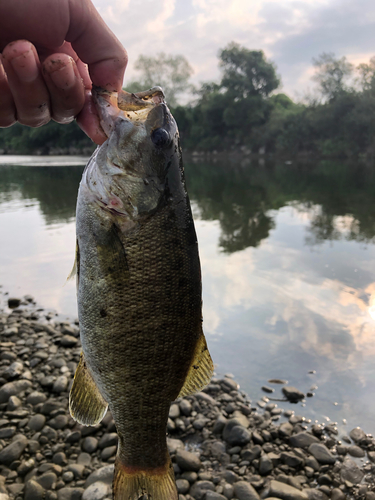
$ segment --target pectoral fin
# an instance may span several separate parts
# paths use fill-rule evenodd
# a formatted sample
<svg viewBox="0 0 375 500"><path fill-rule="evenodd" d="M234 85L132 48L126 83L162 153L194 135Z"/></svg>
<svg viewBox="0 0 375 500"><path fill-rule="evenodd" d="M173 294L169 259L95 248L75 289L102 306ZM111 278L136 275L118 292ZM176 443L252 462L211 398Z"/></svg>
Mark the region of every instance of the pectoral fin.
<svg viewBox="0 0 375 500"><path fill-rule="evenodd" d="M196 345L195 354L183 386L178 396L178 397L182 397L193 394L200 391L209 383L214 371L214 367L203 332L202 333Z"/></svg>
<svg viewBox="0 0 375 500"><path fill-rule="evenodd" d="M67 281L69 281L75 277L73 276L77 275L78 278L79 271L78 273L79 265L79 250L78 241L77 239L76 245L76 249L75 258L72 270L71 271L67 278Z"/></svg>
<svg viewBox="0 0 375 500"><path fill-rule="evenodd" d="M83 353L81 354L81 358L75 373L74 379L69 398L69 407L71 415L75 420L84 425L96 425L103 419L107 411L108 406L99 391L86 364Z"/></svg>

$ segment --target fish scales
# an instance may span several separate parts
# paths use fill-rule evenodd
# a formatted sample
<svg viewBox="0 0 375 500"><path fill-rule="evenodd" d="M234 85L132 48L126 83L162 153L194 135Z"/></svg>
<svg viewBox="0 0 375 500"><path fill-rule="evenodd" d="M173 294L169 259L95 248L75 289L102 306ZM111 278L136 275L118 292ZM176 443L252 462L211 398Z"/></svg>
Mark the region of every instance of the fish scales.
<svg viewBox="0 0 375 500"><path fill-rule="evenodd" d="M154 500L177 500L177 493L172 466L166 444L166 426L171 401L201 389L209 382L213 369L202 328L201 297L201 279L197 240L185 185L177 127L163 99L161 90L155 89L135 95L118 96L118 103L113 101L113 95L94 89L98 109L108 140L95 153L86 167L80 186L77 204L77 296L83 354L76 372L70 396L70 412L76 420L86 425L93 425L101 421L109 405L115 421L119 439L113 488L115 500L136 500L143 494Z"/></svg>

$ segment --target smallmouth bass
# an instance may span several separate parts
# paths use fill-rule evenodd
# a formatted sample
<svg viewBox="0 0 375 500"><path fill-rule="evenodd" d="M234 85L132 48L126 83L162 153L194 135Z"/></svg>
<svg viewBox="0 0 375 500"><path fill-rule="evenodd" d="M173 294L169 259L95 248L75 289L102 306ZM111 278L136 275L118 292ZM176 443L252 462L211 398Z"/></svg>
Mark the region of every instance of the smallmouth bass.
<svg viewBox="0 0 375 500"><path fill-rule="evenodd" d="M82 346L82 353L70 394L70 411L73 418L85 425L95 425L101 421L109 406L115 421L119 438L113 486L114 500L136 500L143 494L154 500L174 500L178 498L173 469L166 444L166 427L170 405L175 399L201 390L209 381L214 370L202 328L200 264L196 234L185 184L177 125L164 101L162 90L157 87L137 94L111 93L95 88L93 94L103 129L108 137L107 141L95 151L84 171L78 194L76 223L77 243L76 263L78 308Z"/></svg>

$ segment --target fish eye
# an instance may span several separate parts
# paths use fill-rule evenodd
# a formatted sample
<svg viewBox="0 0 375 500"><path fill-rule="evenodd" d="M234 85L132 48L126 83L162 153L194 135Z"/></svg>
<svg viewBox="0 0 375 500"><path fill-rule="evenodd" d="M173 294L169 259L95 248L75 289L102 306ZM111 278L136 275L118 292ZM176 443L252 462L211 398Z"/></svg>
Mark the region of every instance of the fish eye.
<svg viewBox="0 0 375 500"><path fill-rule="evenodd" d="M162 128L158 128L153 131L151 135L151 139L155 146L160 148L166 146L170 141L170 136L167 130L166 130Z"/></svg>

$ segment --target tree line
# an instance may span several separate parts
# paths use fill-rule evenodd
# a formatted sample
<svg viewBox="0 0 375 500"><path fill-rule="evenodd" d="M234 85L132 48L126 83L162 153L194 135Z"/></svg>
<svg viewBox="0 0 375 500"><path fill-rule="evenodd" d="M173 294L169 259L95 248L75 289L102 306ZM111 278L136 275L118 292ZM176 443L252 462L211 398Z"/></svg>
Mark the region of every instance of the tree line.
<svg viewBox="0 0 375 500"><path fill-rule="evenodd" d="M317 85L317 94L308 96L303 102L296 102L283 93L277 92L282 83L274 63L266 58L263 51L254 51L233 42L219 51L220 81L206 82L195 88L188 82L194 70L183 56L173 56L162 53L155 57L139 56L135 68L138 72L138 78L128 84L126 90L134 92L158 85L163 86L169 104L178 124L183 148L191 152L225 152L240 151L247 153L264 152L285 155L316 155L328 157L373 157L375 153L375 57L368 62L355 67L344 57L338 58L332 53L323 53L313 61L316 70L313 78ZM18 124L7 129L0 129L0 150L6 153L68 153L89 152L95 147L75 123L62 126L52 122L38 129L31 129ZM193 96L186 105L180 105L181 98L188 93Z"/></svg>

